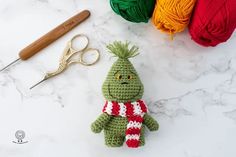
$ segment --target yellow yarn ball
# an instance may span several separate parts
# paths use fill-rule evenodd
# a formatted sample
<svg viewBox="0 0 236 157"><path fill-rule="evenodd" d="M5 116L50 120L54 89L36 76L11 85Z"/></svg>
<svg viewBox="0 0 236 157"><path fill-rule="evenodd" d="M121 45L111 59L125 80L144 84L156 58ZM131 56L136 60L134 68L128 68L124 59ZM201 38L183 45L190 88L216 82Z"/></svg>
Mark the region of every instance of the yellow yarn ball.
<svg viewBox="0 0 236 157"><path fill-rule="evenodd" d="M171 34L171 35L175 33L183 31L187 26L189 22L191 16L196 0L159 0L156 4L153 14L152 19L153 24L159 29L164 32Z"/></svg>

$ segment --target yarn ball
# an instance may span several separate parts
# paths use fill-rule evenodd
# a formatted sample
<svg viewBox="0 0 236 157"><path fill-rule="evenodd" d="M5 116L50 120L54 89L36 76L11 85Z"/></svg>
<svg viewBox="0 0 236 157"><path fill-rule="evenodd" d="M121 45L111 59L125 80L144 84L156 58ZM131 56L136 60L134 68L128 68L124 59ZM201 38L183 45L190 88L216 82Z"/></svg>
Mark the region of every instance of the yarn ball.
<svg viewBox="0 0 236 157"><path fill-rule="evenodd" d="M215 46L220 43L227 41L233 33L236 26L236 0L199 0L196 4L195 10L191 20L191 24L189 26L189 31L191 36L194 41L203 46Z"/></svg>
<svg viewBox="0 0 236 157"><path fill-rule="evenodd" d="M187 26L189 23L190 19L196 0L159 0L155 7L153 14L152 21L156 28L161 30L162 31L172 35L172 34L183 31Z"/></svg>
<svg viewBox="0 0 236 157"><path fill-rule="evenodd" d="M149 19L152 15L155 4L155 0L110 0L110 5L114 12L121 16L125 19L129 21L139 23L139 22L143 22L147 23Z"/></svg>

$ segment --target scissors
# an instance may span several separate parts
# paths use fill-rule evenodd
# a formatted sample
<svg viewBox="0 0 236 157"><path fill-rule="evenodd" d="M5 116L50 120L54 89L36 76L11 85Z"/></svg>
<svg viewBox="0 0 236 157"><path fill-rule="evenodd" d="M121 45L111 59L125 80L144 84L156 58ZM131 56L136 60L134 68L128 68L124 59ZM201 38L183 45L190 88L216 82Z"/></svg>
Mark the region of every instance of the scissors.
<svg viewBox="0 0 236 157"><path fill-rule="evenodd" d="M88 48L89 43L89 39L86 35L82 34L77 34L79 35L75 35L70 41L69 40L66 47L64 50L59 62L59 66L58 69L52 72L47 72L43 79L31 87L29 88L32 89L41 83L61 73L67 69L71 64L77 63L81 64L85 66L90 66L95 64L99 60L100 56L99 50L94 48ZM86 43L82 48L78 49L77 49L73 46L74 44L75 39L79 39L80 38L84 38ZM89 53L94 54L97 56L91 62L85 61L85 59L84 55ZM75 58L76 57L78 58Z"/></svg>

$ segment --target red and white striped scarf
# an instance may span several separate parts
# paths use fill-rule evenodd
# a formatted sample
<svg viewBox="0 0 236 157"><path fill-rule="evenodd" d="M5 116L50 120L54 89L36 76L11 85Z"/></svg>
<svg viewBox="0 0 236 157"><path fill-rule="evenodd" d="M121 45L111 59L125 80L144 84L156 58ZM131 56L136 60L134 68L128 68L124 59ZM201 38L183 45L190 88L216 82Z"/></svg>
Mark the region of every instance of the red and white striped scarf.
<svg viewBox="0 0 236 157"><path fill-rule="evenodd" d="M141 130L143 119L144 114L147 112L147 108L143 101L141 100L139 100L134 102L120 103L113 101L112 102L106 101L103 111L104 112L110 115L116 116L127 117L128 121L126 132L126 143L128 147L136 148L139 146L140 142L140 138Z"/></svg>

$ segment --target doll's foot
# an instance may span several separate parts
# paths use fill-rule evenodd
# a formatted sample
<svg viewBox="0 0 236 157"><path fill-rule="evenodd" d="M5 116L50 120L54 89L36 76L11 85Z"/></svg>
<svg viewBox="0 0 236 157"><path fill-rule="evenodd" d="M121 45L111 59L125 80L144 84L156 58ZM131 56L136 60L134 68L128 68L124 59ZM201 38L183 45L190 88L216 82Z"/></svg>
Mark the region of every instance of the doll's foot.
<svg viewBox="0 0 236 157"><path fill-rule="evenodd" d="M142 127L141 132L140 141L139 145L142 146L146 145L145 144L145 136L144 135L145 129L146 128Z"/></svg>
<svg viewBox="0 0 236 157"><path fill-rule="evenodd" d="M140 137L140 141L139 146L144 146L145 144L145 139L144 135L141 135Z"/></svg>
<svg viewBox="0 0 236 157"><path fill-rule="evenodd" d="M107 146L114 147L119 147L123 145L124 141L125 138L120 136L106 136L105 139L105 143Z"/></svg>

